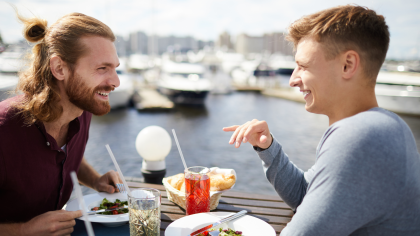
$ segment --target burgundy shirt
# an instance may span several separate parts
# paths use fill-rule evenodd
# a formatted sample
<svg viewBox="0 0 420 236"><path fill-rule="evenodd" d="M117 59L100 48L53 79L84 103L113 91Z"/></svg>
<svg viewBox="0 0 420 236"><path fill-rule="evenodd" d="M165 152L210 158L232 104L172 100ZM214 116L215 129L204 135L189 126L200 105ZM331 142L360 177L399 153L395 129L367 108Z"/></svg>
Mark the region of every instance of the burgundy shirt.
<svg viewBox="0 0 420 236"><path fill-rule="evenodd" d="M70 176L70 171L78 171L88 139L88 135L92 114L86 111L79 117L70 122L66 143L66 154L57 144L54 138L47 133L42 121L30 126L24 124L22 117L18 115L10 108L10 104L21 96L17 96L6 100L0 103L0 206L2 210L0 216L0 222L20 222L27 221L36 216L46 212L61 209L70 197L73 186Z"/></svg>

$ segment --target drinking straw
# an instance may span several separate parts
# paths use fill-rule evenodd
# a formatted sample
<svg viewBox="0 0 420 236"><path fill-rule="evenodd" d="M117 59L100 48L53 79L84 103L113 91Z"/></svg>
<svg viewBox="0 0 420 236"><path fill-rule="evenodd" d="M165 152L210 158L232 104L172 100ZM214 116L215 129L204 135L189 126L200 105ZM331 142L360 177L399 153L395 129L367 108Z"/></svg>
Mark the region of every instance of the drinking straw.
<svg viewBox="0 0 420 236"><path fill-rule="evenodd" d="M120 177L123 182L125 188L128 193L129 196L132 196L130 189L129 189L124 177L114 156L111 150L109 145L107 143L105 146L107 149L116 168L118 172Z"/></svg>
<svg viewBox="0 0 420 236"><path fill-rule="evenodd" d="M180 154L185 170L187 169L187 167L184 157L182 153L182 151L179 144L176 134L174 129L172 129L172 130L174 137L175 140Z"/></svg>
<svg viewBox="0 0 420 236"><path fill-rule="evenodd" d="M91 223L89 220L88 215L86 211L85 202L83 198L82 192L79 184L78 181L76 173L73 170L70 174L76 194L78 202L83 214L83 217L86 228L88 235L89 236L95 236Z"/></svg>

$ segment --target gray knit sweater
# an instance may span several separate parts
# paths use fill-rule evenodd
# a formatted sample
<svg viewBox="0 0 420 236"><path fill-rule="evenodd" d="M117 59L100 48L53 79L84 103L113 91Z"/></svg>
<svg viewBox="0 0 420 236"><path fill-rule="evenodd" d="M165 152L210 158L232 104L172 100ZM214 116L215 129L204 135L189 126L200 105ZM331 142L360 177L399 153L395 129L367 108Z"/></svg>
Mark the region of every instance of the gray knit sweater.
<svg viewBox="0 0 420 236"><path fill-rule="evenodd" d="M279 143L274 139L272 145L266 150L255 149L263 163L264 170L268 179L283 200L296 212L291 221L282 232L280 236L293 235L320 235L324 236L353 235L420 235L420 158L412 132L405 122L395 114L380 108L373 109L339 121L330 126L323 136L317 148L315 165L306 172L299 169L291 162Z"/></svg>

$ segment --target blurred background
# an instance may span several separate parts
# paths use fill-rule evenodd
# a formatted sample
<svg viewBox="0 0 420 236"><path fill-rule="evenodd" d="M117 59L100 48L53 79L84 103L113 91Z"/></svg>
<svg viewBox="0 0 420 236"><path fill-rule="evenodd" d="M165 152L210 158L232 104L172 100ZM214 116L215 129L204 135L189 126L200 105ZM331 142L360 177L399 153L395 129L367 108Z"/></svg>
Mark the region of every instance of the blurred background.
<svg viewBox="0 0 420 236"><path fill-rule="evenodd" d="M111 113L100 117L93 117L90 132L90 137L86 150L86 158L102 174L114 168L104 145L110 144L125 176L141 178L142 157L136 152L135 141L138 133L147 126L158 125L168 130L175 128L188 165L213 166L235 169L239 178L234 190L272 195L276 194L264 176L260 161L250 145L246 144L237 149L228 144L231 134L222 132L222 127L243 123L254 118L267 121L273 134L281 143L293 162L300 168L305 171L315 163L315 151L318 143L328 125L327 117L305 112L303 96L299 91L288 86L288 80L295 67L293 46L285 40L288 26L300 17L328 8L352 3L367 7L385 16L391 35L391 41L386 60L377 79L376 93L379 106L397 113L410 125L419 147L420 143L420 50L420 1L365 0L361 1L301 0L295 1L253 0L169 0L119 1L113 0L95 1L82 1L19 0L11 1L25 17L37 16L46 19L50 25L64 15L73 12L80 12L99 19L111 27L117 37L115 44L122 65L118 68L121 84L110 96ZM30 51L31 46L22 37L22 25L18 22L12 7L5 2L0 2L0 101L14 95L8 93L16 87L18 70L26 69L24 55ZM183 172L183 166L173 139L172 148L166 159L166 177ZM94 191L84 188L84 194Z"/></svg>

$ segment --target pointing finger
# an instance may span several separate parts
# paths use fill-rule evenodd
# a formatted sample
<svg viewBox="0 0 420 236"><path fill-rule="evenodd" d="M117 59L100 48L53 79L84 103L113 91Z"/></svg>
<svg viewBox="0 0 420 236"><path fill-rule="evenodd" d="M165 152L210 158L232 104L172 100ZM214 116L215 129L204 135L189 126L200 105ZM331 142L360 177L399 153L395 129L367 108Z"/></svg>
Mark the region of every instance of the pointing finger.
<svg viewBox="0 0 420 236"><path fill-rule="evenodd" d="M225 127L224 126L223 131L228 132L234 131L239 127L241 126L237 125L233 125L235 126Z"/></svg>
<svg viewBox="0 0 420 236"><path fill-rule="evenodd" d="M247 122L246 124L242 126L238 134L236 139L236 143L235 147L237 148L240 147L240 146L243 141L243 136L244 132L248 129L250 122Z"/></svg>
<svg viewBox="0 0 420 236"><path fill-rule="evenodd" d="M229 142L229 144L233 144L234 143L236 139L238 134L239 134L240 131L246 123L244 125L237 127L233 134L232 134L231 138Z"/></svg>

